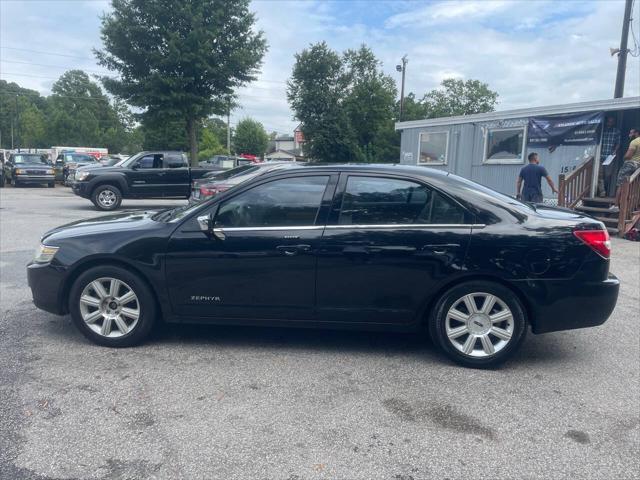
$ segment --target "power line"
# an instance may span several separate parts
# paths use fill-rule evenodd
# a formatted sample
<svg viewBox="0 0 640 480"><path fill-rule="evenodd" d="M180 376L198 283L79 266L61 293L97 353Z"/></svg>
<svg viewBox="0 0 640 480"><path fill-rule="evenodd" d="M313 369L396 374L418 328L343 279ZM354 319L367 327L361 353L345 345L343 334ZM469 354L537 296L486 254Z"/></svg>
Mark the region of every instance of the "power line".
<svg viewBox="0 0 640 480"><path fill-rule="evenodd" d="M0 46L1 49L20 51L39 54L48 55L60 56L64 57L91 60L95 61L95 58L59 53L34 50L21 48L13 47Z"/></svg>
<svg viewBox="0 0 640 480"><path fill-rule="evenodd" d="M46 55L63 56L61 57L75 58L89 60L94 62L97 60L95 58L72 55L62 53L41 51L21 48L13 47L0 46L0 49L13 50ZM280 80L260 79L259 82L282 84L287 84L287 81ZM37 63L33 63L33 65L38 65ZM28 64L28 62L24 62L22 63ZM17 63L15 60L13 63Z"/></svg>
<svg viewBox="0 0 640 480"><path fill-rule="evenodd" d="M11 60L0 59L0 63L10 63L28 65L44 67L51 68L57 68L63 70L81 70L85 72L103 75L107 75L108 72L93 70L82 68L66 66L57 65L45 64L30 62Z"/></svg>

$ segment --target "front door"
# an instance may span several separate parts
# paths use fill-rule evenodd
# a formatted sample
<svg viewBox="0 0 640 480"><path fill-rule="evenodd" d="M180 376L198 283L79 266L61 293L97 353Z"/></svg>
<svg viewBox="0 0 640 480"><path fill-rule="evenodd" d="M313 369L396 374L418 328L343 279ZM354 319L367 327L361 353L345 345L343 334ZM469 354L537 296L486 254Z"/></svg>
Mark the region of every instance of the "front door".
<svg viewBox="0 0 640 480"><path fill-rule="evenodd" d="M217 236L200 231L195 219L185 222L171 238L166 259L166 275L170 298L174 312L182 316L256 320L265 319L305 320L314 318L316 254L323 230L337 176L325 175L300 175L273 179L251 187L211 207L211 211L216 211L215 226L218 232Z"/></svg>
<svg viewBox="0 0 640 480"><path fill-rule="evenodd" d="M318 255L317 302L319 321L383 324L407 324L417 320L416 315L424 306L428 298L436 292L440 282L462 267L471 231L469 214L452 199L424 184L408 179L387 176L342 174L329 221L325 229Z"/></svg>
<svg viewBox="0 0 640 480"><path fill-rule="evenodd" d="M165 196L165 178L167 171L163 166L164 155L160 153L146 155L136 160L130 171L126 174L129 186L129 190L132 196L145 197L161 197Z"/></svg>

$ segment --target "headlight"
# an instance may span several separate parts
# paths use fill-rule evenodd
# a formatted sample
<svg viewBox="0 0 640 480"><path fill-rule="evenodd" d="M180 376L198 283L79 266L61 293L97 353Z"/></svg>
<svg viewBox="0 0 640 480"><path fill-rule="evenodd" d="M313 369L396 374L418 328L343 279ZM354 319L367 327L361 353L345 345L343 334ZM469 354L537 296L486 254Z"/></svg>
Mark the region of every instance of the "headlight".
<svg viewBox="0 0 640 480"><path fill-rule="evenodd" d="M49 170L48 171L47 169L46 174L51 175L55 174L55 171L52 169Z"/></svg>
<svg viewBox="0 0 640 480"><path fill-rule="evenodd" d="M13 172L17 175L24 174L26 173L25 170L21 169L17 169Z"/></svg>
<svg viewBox="0 0 640 480"><path fill-rule="evenodd" d="M56 253L59 249L59 247L48 246L43 244L40 244L35 253L34 261L37 263L49 263L54 257Z"/></svg>
<svg viewBox="0 0 640 480"><path fill-rule="evenodd" d="M80 171L75 173L75 180L79 181L83 181L84 180L89 176L89 172L84 171Z"/></svg>

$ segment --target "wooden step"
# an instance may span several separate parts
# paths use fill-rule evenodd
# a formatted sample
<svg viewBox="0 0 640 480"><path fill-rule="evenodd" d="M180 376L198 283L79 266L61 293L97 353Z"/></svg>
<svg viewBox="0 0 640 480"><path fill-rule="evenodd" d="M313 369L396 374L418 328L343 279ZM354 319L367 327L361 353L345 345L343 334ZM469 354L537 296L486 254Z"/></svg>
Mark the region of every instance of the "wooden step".
<svg viewBox="0 0 640 480"><path fill-rule="evenodd" d="M618 218L614 218L598 217L594 217L594 218L604 223L605 223L605 225L609 224L610 225L617 226L618 224Z"/></svg>
<svg viewBox="0 0 640 480"><path fill-rule="evenodd" d="M582 199L584 203L585 202L601 203L608 204L614 204L615 202L615 198L613 197L587 197Z"/></svg>
<svg viewBox="0 0 640 480"><path fill-rule="evenodd" d="M587 212L606 213L618 216L619 212L617 211L613 211L608 208L586 206L582 205L584 206L575 207L576 210Z"/></svg>

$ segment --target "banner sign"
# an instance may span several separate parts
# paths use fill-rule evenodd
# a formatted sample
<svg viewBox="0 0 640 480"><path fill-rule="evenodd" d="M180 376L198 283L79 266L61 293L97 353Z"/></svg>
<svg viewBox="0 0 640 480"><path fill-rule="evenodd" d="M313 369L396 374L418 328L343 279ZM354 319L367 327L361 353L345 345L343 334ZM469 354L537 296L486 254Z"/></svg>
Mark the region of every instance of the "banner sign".
<svg viewBox="0 0 640 480"><path fill-rule="evenodd" d="M601 126L603 122L604 112L592 112L588 113L533 117L529 119L528 128L528 147L546 147L551 149L563 145L593 145L599 143L600 137Z"/></svg>

